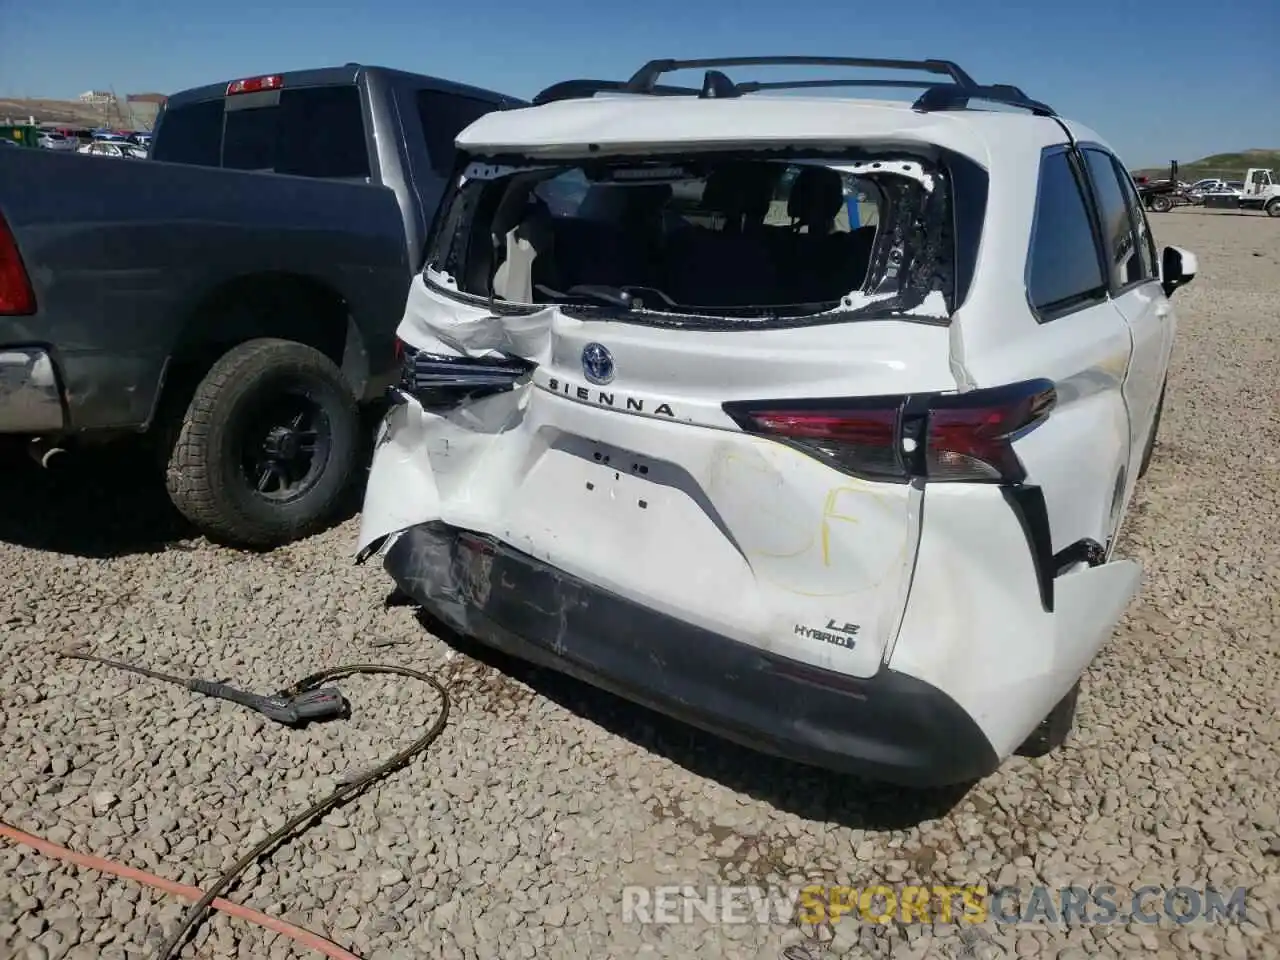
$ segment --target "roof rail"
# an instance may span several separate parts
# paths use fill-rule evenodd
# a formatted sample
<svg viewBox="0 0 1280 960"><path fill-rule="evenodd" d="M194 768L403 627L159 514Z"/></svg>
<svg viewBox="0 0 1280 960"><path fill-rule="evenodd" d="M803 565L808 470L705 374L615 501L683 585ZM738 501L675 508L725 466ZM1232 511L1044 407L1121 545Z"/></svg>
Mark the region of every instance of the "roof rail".
<svg viewBox="0 0 1280 960"><path fill-rule="evenodd" d="M971 100L980 100L1024 108L1038 116L1053 117L1057 116L1053 108L1042 102L1031 99L1016 86L1001 84L988 85L969 88L945 84L929 87L913 104L913 109L925 112L965 109Z"/></svg>
<svg viewBox="0 0 1280 960"><path fill-rule="evenodd" d="M696 60L655 59L646 63L626 81L613 81L582 79L562 81L543 90L532 99L534 106L565 99L589 98L600 92L665 96L696 96L703 99L736 97L765 90L863 87L927 89L913 102L913 109L922 112L965 109L972 99L1024 108L1040 116L1057 116L1047 104L1033 100L1017 87L1005 84L980 85L962 68L952 61L936 59L911 60L903 59L802 56L778 56L700 59ZM831 66L872 68L930 73L947 77L950 82L890 78L861 79L853 78L771 82L750 81L734 82L718 68L724 67L764 65ZM665 85L656 82L664 74L687 69L706 69L701 88Z"/></svg>
<svg viewBox="0 0 1280 960"><path fill-rule="evenodd" d="M531 101L535 106L560 100L570 99L589 98L600 92L609 92L630 93L626 81L614 81L587 79L573 79L559 82L548 87L537 94ZM700 91L696 88L661 85L648 91L648 95L669 96L676 95L697 96Z"/></svg>

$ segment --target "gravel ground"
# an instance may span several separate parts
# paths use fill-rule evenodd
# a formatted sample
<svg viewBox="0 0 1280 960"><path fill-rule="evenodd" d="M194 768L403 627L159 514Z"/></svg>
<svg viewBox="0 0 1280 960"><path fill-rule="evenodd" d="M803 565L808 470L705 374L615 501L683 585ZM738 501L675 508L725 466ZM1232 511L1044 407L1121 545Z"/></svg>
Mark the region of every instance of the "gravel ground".
<svg viewBox="0 0 1280 960"><path fill-rule="evenodd" d="M778 957L788 944L810 942L809 956L991 957L1179 956L1280 957L1280 723L1277 650L1280 328L1280 224L1260 217L1181 211L1154 218L1158 240L1195 249L1203 274L1175 299L1182 323L1158 453L1128 519L1123 551L1147 565L1145 589L1085 681L1074 741L1052 758L1014 761L968 792L914 793L824 775L738 750L583 686L430 634L410 607L384 606L390 583L378 567L351 565L355 522L268 555L217 549L184 531L146 480L115 458L85 464L83 482L49 488L21 464L0 474L0 580L0 818L22 829L194 885L207 884L267 829L412 736L438 709L432 693L408 682L356 678L343 684L356 712L350 722L294 733L229 705L53 654L72 640L182 674L231 678L264 691L324 665L372 659L445 672L452 680L457 712L431 752L282 849L231 893L232 898L328 935L364 957ZM622 918L624 884L790 884L809 878L838 882L1114 884L1122 894L1143 883L1250 888L1249 923L1065 925L836 925L834 935L788 923L642 925ZM113 958L149 955L185 907L145 888L59 863L0 841L0 949L19 958ZM204 925L183 956L291 957L291 942L220 915Z"/></svg>

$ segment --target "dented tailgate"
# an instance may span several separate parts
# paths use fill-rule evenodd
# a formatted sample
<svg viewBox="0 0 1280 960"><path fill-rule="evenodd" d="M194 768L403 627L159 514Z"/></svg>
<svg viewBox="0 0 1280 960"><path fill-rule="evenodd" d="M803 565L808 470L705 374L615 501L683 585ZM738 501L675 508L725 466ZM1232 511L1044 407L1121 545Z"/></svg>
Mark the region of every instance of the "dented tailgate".
<svg viewBox="0 0 1280 960"><path fill-rule="evenodd" d="M401 529L433 520L491 536L586 581L673 617L770 652L854 676L873 676L901 616L918 538L921 491L910 484L857 480L786 444L743 434L720 408L725 398L822 394L823 387L859 375L869 393L947 387L946 328L894 323L855 323L747 334L699 334L572 319L553 308L502 323L480 308L442 310L428 293L417 291L401 337L432 352L480 355L492 350L523 355L538 366L511 390L445 411L426 410L411 396L394 409L380 434L362 520L360 548ZM606 344L616 362L616 377L604 388L584 378L582 353L592 343ZM938 368L923 367L925 357L940 358ZM791 362L773 362L784 351Z"/></svg>

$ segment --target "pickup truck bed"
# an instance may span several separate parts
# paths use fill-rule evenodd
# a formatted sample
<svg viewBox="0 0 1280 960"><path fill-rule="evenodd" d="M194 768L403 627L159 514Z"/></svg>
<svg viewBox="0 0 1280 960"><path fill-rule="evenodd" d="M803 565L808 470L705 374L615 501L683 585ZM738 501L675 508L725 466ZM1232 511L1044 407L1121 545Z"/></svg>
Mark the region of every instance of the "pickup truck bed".
<svg viewBox="0 0 1280 960"><path fill-rule="evenodd" d="M481 114L523 103L505 95L415 73L349 64L212 84L170 96L159 118L147 161L20 149L0 152L0 439L22 437L42 463L50 450L141 435L153 447L177 509L212 539L248 546L273 546L307 534L328 521L356 470L362 442L358 404L376 400L395 374L394 338L413 274L420 268L425 237L452 169L455 136Z"/></svg>
<svg viewBox="0 0 1280 960"><path fill-rule="evenodd" d="M58 422L14 423L0 406L0 431L72 435L101 430L146 431L152 424L170 366L185 361L190 353L221 353L238 342L254 311L270 309L270 288L306 299L310 309L281 315L273 334L317 343L323 354L337 359L356 396L369 399L381 389L403 305L409 266L401 213L394 194L379 186L170 164L106 160L74 153L7 151L0 156L0 185L22 184L21 191L0 186L0 209L27 267L38 310L30 316L0 316L0 345L50 345L66 400Z"/></svg>

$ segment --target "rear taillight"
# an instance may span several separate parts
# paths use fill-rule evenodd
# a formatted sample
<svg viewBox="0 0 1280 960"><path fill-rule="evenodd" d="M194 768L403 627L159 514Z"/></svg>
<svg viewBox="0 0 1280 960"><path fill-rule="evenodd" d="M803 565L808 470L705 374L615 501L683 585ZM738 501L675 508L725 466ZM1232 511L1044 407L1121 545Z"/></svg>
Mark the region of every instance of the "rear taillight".
<svg viewBox="0 0 1280 960"><path fill-rule="evenodd" d="M0 315L22 316L35 313L36 307L34 294L14 237L4 218L0 215Z"/></svg>
<svg viewBox="0 0 1280 960"><path fill-rule="evenodd" d="M1035 380L1006 386L938 396L930 402L925 439L925 476L931 480L983 480L1003 482L1022 482L1026 473L1013 448L1013 442L1044 421L1056 403L1056 390L1049 380Z"/></svg>
<svg viewBox="0 0 1280 960"><path fill-rule="evenodd" d="M844 472L874 480L906 481L917 477L936 482L954 481L1016 483L1025 479L1025 471L1011 444L1047 418L1056 400L1055 388L1049 380L1035 380L953 394L902 395L830 400L734 402L724 404L725 410L745 431L783 441L823 459Z"/></svg>
<svg viewBox="0 0 1280 960"><path fill-rule="evenodd" d="M510 357L482 358L437 355L418 350L396 338L396 351L400 373L398 390L414 397L425 407L434 408L455 406L464 400L472 400L509 390L532 370L535 365L522 359Z"/></svg>
<svg viewBox="0 0 1280 960"><path fill-rule="evenodd" d="M752 410L745 413L746 421L737 420L748 431L788 440L818 453L825 459L833 461L842 469L868 477L893 478L906 475L899 440L899 408L901 397L897 403L889 402L879 407L865 405L810 410L786 408Z"/></svg>
<svg viewBox="0 0 1280 960"><path fill-rule="evenodd" d="M265 90L275 90L283 87L283 77L278 75L263 76L236 80L228 84L226 95L230 95L254 92Z"/></svg>

